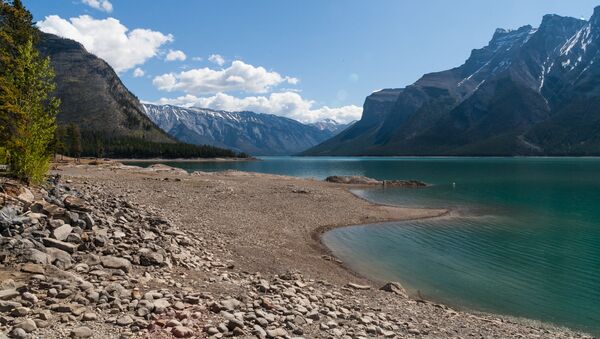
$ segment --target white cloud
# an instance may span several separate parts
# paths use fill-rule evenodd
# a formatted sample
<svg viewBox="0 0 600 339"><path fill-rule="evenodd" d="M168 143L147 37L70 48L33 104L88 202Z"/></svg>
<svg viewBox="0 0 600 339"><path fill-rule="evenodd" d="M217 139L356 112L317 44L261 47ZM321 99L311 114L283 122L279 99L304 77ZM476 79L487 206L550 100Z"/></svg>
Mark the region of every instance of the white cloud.
<svg viewBox="0 0 600 339"><path fill-rule="evenodd" d="M287 117L306 123L316 122L328 118L333 119L341 123L347 123L351 121L360 119L362 112L362 108L354 105L350 105L341 107L331 107L325 106L318 108L314 108L315 102L311 100L307 100L301 97L298 93L292 92L277 92L272 93L268 96L252 96L240 98L222 93L218 93L209 97L197 97L190 94L176 98L162 98L157 102L160 104L170 104L190 107L191 106L229 111L242 111L247 110L262 113L269 113Z"/></svg>
<svg viewBox="0 0 600 339"><path fill-rule="evenodd" d="M153 79L153 83L158 89L170 92L175 91L182 91L188 94L200 95L203 94L212 94L222 92L239 91L257 93L264 93L269 91L273 87L286 82L290 84L298 83L298 79L290 77L284 77L276 72L271 72L262 67L257 67L247 64L242 61L236 60L228 68L220 70L214 70L207 68L193 69L177 73L169 73L158 76Z"/></svg>
<svg viewBox="0 0 600 339"><path fill-rule="evenodd" d="M160 46L174 40L172 35L146 29L136 29L130 30L114 18L109 18L100 20L84 15L66 20L56 15L51 15L36 24L40 30L80 42L87 50L108 62L117 72L122 72L144 63L149 59L157 55Z"/></svg>
<svg viewBox="0 0 600 339"><path fill-rule="evenodd" d="M168 61L185 61L187 57L185 53L183 51L179 50L169 50L169 51L166 56L165 60Z"/></svg>
<svg viewBox="0 0 600 339"><path fill-rule="evenodd" d="M201 57L197 56L196 57L192 57L192 60L195 61L201 61L205 60Z"/></svg>
<svg viewBox="0 0 600 339"><path fill-rule="evenodd" d="M83 3L93 8L110 13L113 11L113 6L110 1L106 0L82 0L82 4Z"/></svg>
<svg viewBox="0 0 600 339"><path fill-rule="evenodd" d="M209 56L208 60L213 63L218 64L216 65L222 66L225 64L225 60L221 55L217 54L213 54Z"/></svg>
<svg viewBox="0 0 600 339"><path fill-rule="evenodd" d="M137 78L139 77L143 77L145 74L145 73L142 69L138 67L139 68L136 68L133 72L133 76Z"/></svg>

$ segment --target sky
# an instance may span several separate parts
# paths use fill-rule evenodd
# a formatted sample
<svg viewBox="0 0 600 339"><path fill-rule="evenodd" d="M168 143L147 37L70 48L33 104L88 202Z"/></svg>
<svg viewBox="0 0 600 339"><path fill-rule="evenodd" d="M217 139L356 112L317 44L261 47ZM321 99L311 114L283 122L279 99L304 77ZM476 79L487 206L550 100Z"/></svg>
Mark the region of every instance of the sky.
<svg viewBox="0 0 600 339"><path fill-rule="evenodd" d="M378 89L404 87L414 82L423 74L459 66L467 59L472 49L486 46L497 28L516 28L528 24L538 26L544 14L556 14L588 19L600 1L582 0L360 0L202 0L161 1L157 0L24 0L41 30L79 41L91 52L104 59L116 70L126 86L144 102L204 107L234 111L245 110L281 115L305 122L313 122L327 118L343 122L359 119L365 97Z"/></svg>

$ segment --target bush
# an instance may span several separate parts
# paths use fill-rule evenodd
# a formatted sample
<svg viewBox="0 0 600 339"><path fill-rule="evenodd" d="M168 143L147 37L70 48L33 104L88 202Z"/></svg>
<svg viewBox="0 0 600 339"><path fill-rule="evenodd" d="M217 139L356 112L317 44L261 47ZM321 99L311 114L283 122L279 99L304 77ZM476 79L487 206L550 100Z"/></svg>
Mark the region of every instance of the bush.
<svg viewBox="0 0 600 339"><path fill-rule="evenodd" d="M43 181L48 171L54 145L54 137L56 126L56 116L58 112L59 101L49 95L54 89L54 74L50 66L50 60L41 58L30 39L25 45L19 46L12 74L3 82L16 90L11 92L3 92L0 98L19 118L14 120L14 132L9 139L6 146L9 156L9 168L12 175L26 182L36 184Z"/></svg>
<svg viewBox="0 0 600 339"><path fill-rule="evenodd" d="M7 154L5 149L0 147L0 165L6 165L7 163Z"/></svg>

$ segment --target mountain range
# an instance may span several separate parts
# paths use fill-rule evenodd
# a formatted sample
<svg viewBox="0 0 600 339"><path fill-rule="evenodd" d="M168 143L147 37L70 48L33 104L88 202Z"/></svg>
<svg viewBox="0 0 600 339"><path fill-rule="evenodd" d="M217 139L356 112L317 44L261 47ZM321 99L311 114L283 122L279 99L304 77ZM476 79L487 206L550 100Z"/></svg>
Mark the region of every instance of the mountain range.
<svg viewBox="0 0 600 339"><path fill-rule="evenodd" d="M50 58L55 74L56 88L54 94L61 102L58 118L59 125L76 124L81 131L82 155L89 156L134 157L194 157L231 156L236 155L229 150L220 149L210 146L199 146L180 143L158 127L144 113L144 108L136 96L127 89L111 66L103 60L90 53L78 42L51 34L39 32L39 40L37 47L41 54Z"/></svg>
<svg viewBox="0 0 600 339"><path fill-rule="evenodd" d="M348 125L338 123L333 120L329 119L313 124L304 124L292 119L270 114L255 113L250 111L232 112L193 107L189 108L170 105L143 104L144 112L152 121L174 138L180 141L193 144L207 144L231 149L253 155L287 155L299 153L330 138L345 129Z"/></svg>
<svg viewBox="0 0 600 339"><path fill-rule="evenodd" d="M38 47L42 55L50 57L55 74L56 89L55 94L61 101L61 109L58 118L60 123L64 124L73 123L79 125L83 132L93 132L109 138L128 137L138 137L149 141L162 142L175 142L144 115L143 109L138 99L127 89L113 70L105 61L86 51L82 45L72 40L61 38L52 34L42 33Z"/></svg>
<svg viewBox="0 0 600 339"><path fill-rule="evenodd" d="M381 90L370 95L365 100L362 119L343 132L303 153L309 155L493 155L503 156L524 155L600 155L600 63L598 58L600 45L600 7L597 7L589 21L555 15L545 15L538 29L528 25L515 30L497 29L487 47L473 50L464 65L448 70L424 75L415 83L404 88Z"/></svg>

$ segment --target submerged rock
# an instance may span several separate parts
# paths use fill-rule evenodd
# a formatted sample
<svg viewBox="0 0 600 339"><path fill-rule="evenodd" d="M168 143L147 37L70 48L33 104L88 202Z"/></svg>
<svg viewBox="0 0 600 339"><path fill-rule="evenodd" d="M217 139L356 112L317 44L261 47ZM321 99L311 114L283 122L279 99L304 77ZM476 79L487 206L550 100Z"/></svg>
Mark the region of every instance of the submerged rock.
<svg viewBox="0 0 600 339"><path fill-rule="evenodd" d="M325 179L325 181L335 183L347 184L364 185L381 185L382 183L381 181L371 178L363 176L330 176Z"/></svg>
<svg viewBox="0 0 600 339"><path fill-rule="evenodd" d="M425 187L428 185L423 182L415 180L384 180L382 181L375 179L363 176L330 176L325 179L325 181L334 183L354 185L369 185L373 186L380 185L384 187L399 187L414 188Z"/></svg>

